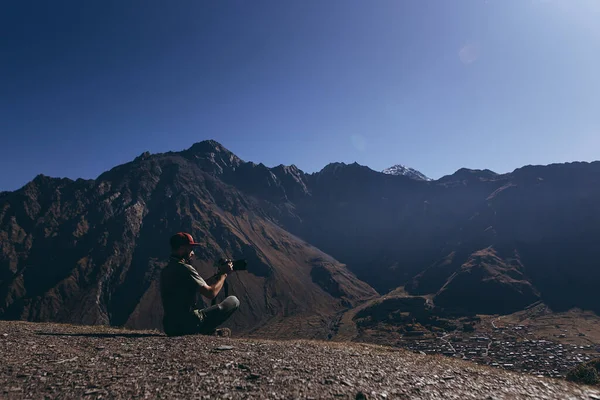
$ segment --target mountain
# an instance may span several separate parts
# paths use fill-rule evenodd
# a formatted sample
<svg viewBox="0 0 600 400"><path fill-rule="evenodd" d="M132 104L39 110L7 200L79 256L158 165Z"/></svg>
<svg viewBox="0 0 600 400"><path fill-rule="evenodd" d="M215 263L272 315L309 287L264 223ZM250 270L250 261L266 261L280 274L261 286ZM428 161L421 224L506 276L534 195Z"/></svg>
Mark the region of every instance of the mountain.
<svg viewBox="0 0 600 400"><path fill-rule="evenodd" d="M212 274L212 261L225 254L249 259L249 270L230 277L230 292L241 298L243 306L229 324L239 333L285 337L328 337L340 314L368 300L404 285L411 295L431 298L436 307L457 313L511 313L539 300L558 310L579 307L600 312L596 290L600 282L600 246L600 162L526 166L504 175L492 171L463 169L434 181L400 178L357 164L333 163L310 175L293 166L270 167L242 160L215 141L202 141L181 152L146 153L91 180L56 179L41 175L17 191L0 193L0 318L116 325L137 328L160 328L161 312L156 277L168 258L168 236L183 229L203 243L195 266L204 277Z"/></svg>
<svg viewBox="0 0 600 400"><path fill-rule="evenodd" d="M304 214L304 229L299 235L346 264L359 277L383 293L405 285L411 294L433 294L449 307L467 307L467 311L482 311L481 293L474 290L464 291L463 282L471 282L466 286L489 285L487 294L502 296L489 304L488 312L498 311L498 303L515 296L519 298L506 302L504 312L516 311L525 303L540 299L558 311L578 306L600 312L600 300L593 294L600 281L600 247L595 245L600 235L600 162L586 163L577 162L544 166L527 166L502 175L486 170L463 169L431 183L412 180L390 181L388 175L372 173L349 167L337 172L337 179L322 180L313 190L314 211Z"/></svg>
<svg viewBox="0 0 600 400"><path fill-rule="evenodd" d="M399 164L398 164L391 167L387 168L382 171L384 174L395 175L399 175L406 176L413 179L427 181L431 181L432 179L427 177L421 172L409 167Z"/></svg>
<svg viewBox="0 0 600 400"><path fill-rule="evenodd" d="M277 176L259 166L244 163L217 143L201 142L182 152L152 155L145 153L129 163L118 166L91 181L55 179L40 175L21 189L4 195L0 207L0 318L115 325L136 328L160 328L162 316L157 277L168 259L168 239L172 233L182 230L190 232L205 245L198 249L196 267L205 277L214 274L213 261L224 255L247 258L249 271L236 273L228 280L230 293L238 296L243 305L229 324L238 332L248 332L286 320L289 326L278 328L283 331L297 329L307 337L326 337L330 316L377 294L369 285L357 279L338 261L280 227L269 213L264 200L247 195L225 181L255 179L260 189L263 177L278 182ZM278 171L282 179L295 171ZM274 194L274 190L261 193L266 197Z"/></svg>

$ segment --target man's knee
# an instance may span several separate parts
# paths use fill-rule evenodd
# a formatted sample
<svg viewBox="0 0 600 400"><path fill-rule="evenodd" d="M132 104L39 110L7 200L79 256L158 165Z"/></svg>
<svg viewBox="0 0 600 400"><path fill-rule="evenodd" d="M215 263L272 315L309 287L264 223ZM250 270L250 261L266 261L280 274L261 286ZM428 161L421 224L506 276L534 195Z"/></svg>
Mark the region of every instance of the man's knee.
<svg viewBox="0 0 600 400"><path fill-rule="evenodd" d="M240 306L240 303L239 299L235 296L230 296L227 298L230 298L232 303L233 308L237 310Z"/></svg>
<svg viewBox="0 0 600 400"><path fill-rule="evenodd" d="M239 307L240 303L239 299L235 296L228 296L220 305L222 310L229 311L227 312L232 312L236 311Z"/></svg>

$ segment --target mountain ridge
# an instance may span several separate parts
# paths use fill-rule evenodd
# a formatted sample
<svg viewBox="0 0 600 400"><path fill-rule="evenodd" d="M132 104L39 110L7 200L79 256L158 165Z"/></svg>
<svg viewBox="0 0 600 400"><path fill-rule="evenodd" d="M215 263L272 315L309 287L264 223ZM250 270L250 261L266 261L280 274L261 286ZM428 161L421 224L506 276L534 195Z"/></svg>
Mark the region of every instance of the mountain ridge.
<svg viewBox="0 0 600 400"><path fill-rule="evenodd" d="M97 180L104 174L116 168L130 164L134 162L157 156L179 154L186 154L194 156L196 152L204 153L221 152L229 156L233 156L233 159L242 164L245 163L257 166L262 166L270 170L281 169L289 169L294 170L306 176L314 176L319 174L330 167L341 167L356 166L369 169L370 171L378 172L367 166L355 162L351 163L339 162L331 162L318 171L310 173L305 172L294 164L287 165L281 164L270 168L262 163L256 163L252 161L244 161L237 156L219 142L213 139L206 139L192 144L187 148L180 150L171 150L163 152L153 153L146 151L135 157L130 161L115 166L99 174L96 178L68 177L56 177L40 173L31 180L15 190L0 190L0 195L15 192L21 189L30 182L39 177L57 179L66 179L72 181L93 181ZM531 170L538 170L544 168L552 168L557 166L586 165L592 165L600 163L600 159L595 161L582 161L558 162L546 164L528 164L517 168L510 172L500 174L487 169L480 169L460 168L452 174L448 174L436 179L429 178L424 175L428 181L437 181L468 174L476 175L480 173L490 176L495 176L499 177ZM384 169L381 173L394 167L398 166L412 170L421 174L423 173L401 164L397 164L392 167Z"/></svg>

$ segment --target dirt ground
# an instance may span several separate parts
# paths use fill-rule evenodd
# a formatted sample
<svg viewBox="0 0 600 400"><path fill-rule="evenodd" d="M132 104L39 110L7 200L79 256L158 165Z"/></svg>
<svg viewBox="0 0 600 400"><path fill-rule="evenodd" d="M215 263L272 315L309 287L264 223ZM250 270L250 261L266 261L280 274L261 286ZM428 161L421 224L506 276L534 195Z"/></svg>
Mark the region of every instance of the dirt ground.
<svg viewBox="0 0 600 400"><path fill-rule="evenodd" d="M0 321L0 346L2 357L0 372L0 397L8 399L69 398L101 399L150 398L223 399L522 399L600 399L600 390L565 382L489 368L440 356L426 356L395 348L365 344L296 340L278 341L191 336L171 339L155 331L130 331L99 327Z"/></svg>

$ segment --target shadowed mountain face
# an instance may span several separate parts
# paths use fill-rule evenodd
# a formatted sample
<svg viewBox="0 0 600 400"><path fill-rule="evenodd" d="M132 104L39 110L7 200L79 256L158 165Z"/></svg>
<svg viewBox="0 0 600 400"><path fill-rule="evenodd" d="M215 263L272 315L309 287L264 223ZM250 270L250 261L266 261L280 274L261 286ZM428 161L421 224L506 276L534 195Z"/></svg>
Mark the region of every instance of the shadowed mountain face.
<svg viewBox="0 0 600 400"><path fill-rule="evenodd" d="M498 175L490 171L463 170L434 182L388 182L385 176L374 174L363 182L341 179L349 185L356 185L356 196L336 191L327 192L324 184L320 193L329 193L329 209L321 214L319 221L306 221L308 225L319 223L318 238L313 243L349 265L358 276L382 292L406 283L408 290L416 294L436 294L436 302L477 312L509 312L517 310L540 297L557 310L577 306L600 311L600 301L594 294L600 279L600 162L522 168L510 174ZM342 243L334 240L340 235L347 235ZM360 208L368 211L359 215ZM310 240L315 236L305 235Z"/></svg>
<svg viewBox="0 0 600 400"><path fill-rule="evenodd" d="M498 175L488 170L480 171L463 169L434 182L419 182L370 172L365 167L349 166L328 176L329 182L323 182L327 169L317 175L321 180L320 185L314 185L314 210L321 206L321 213L305 212L303 237L349 266L357 275L381 292L406 284L408 290L416 294L436 294L436 300L447 306L480 312L512 312L539 298L558 310L576 306L600 311L600 301L594 294L600 278L600 162L521 168L510 174ZM489 259L480 258L483 253L491 255Z"/></svg>
<svg viewBox="0 0 600 400"><path fill-rule="evenodd" d="M557 309L578 306L600 311L600 301L594 293L600 281L600 163L579 163L523 168L502 176L487 170L459 170L455 174L430 182L376 172L358 164L332 163L316 174L305 174L294 166L270 167L243 161L215 141L204 141L184 151L152 155L146 153L91 180L52 179L41 175L18 191L0 193L0 318L121 325L138 328L160 328L162 316L157 278L168 257L168 237L176 231L187 230L206 246L198 249L196 267L205 278L213 274L212 261L224 255L247 258L250 270L229 277L229 292L241 298L242 308L229 324L238 331L323 338L333 315L376 295L404 284L412 294L433 294L437 306L469 312L512 312L540 299Z"/></svg>

